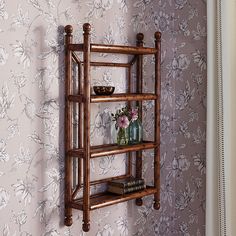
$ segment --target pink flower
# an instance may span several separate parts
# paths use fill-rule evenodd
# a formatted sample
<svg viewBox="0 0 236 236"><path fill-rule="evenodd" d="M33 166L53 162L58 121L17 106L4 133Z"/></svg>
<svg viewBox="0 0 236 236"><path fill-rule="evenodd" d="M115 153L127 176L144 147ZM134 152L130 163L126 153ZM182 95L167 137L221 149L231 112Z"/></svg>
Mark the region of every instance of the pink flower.
<svg viewBox="0 0 236 236"><path fill-rule="evenodd" d="M130 112L131 121L133 122L134 121L138 119L138 108L134 109L133 107Z"/></svg>
<svg viewBox="0 0 236 236"><path fill-rule="evenodd" d="M129 121L127 116L123 115L123 116L118 117L117 122L117 126L120 128L128 128L129 124Z"/></svg>

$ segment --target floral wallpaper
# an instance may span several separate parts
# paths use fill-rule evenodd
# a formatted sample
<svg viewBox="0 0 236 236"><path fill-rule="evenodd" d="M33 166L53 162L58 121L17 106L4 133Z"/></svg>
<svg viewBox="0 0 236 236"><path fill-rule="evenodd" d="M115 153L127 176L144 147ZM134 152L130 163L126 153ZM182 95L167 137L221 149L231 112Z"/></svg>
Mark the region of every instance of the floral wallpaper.
<svg viewBox="0 0 236 236"><path fill-rule="evenodd" d="M1 73L0 90L0 236L56 236L60 235L71 236L79 235L104 236L144 236L149 235L166 236L170 235L199 236L204 235L205 217L205 168L206 102L206 0L134 0L130 1L124 0L18 0L12 1L0 0L0 69ZM92 42L114 44L135 44L135 36L137 32L143 32L145 36L145 45L153 46L154 32L158 30L162 32L162 74L161 139L161 207L159 211L153 210L151 197L145 197L143 206L137 207L132 201L96 210L91 213L91 229L89 233L83 233L81 229L82 213L73 209L74 224L70 227L63 226L64 155L63 150L64 62L63 27L68 24L74 25L74 42L82 42L82 24L89 21L92 26ZM92 107L91 142L109 142L112 137L107 130L111 129L110 115L120 104L103 104ZM93 178L116 175L124 171L125 157L107 156L91 163ZM118 92L126 89L125 74L112 69L93 69L93 84L107 83L115 85ZM144 106L144 124L145 136L152 137L153 113L153 102L146 102ZM144 57L144 90L151 90L153 81L152 58ZM153 166L152 152L144 152L144 163L143 174L147 182L152 182L152 176L149 171ZM116 55L110 59L117 61L125 58ZM107 55L98 55L105 59Z"/></svg>

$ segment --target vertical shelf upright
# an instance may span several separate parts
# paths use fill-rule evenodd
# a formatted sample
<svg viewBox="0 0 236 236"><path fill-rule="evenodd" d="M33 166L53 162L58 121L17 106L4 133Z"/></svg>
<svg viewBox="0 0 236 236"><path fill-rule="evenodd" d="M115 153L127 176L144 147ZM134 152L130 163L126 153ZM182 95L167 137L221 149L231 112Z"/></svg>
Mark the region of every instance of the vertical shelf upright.
<svg viewBox="0 0 236 236"><path fill-rule="evenodd" d="M103 207L134 199L136 200L136 205L139 206L143 205L142 198L149 195L154 195L154 208L158 210L160 207L160 85L161 81L160 74L161 42L161 32L155 32L155 48L145 47L143 42L144 36L142 33L137 34L137 42L135 46L92 44L90 34L91 28L90 24L86 23L83 26L83 44L74 44L72 38L73 29L71 25L65 26L65 125L64 123L65 131L65 218L64 223L68 226L72 226L72 209L77 209L83 211L83 223L82 227L85 232L88 232L90 228L90 211ZM106 102L127 102L129 107L134 100L139 108L139 115L142 119L142 102L146 100L153 100L155 113L154 132L154 140L145 140L138 144L119 146L116 144L108 144L96 146L91 146L90 137L91 103ZM122 179L132 176L132 154L135 154L136 165L135 168L135 175L138 179L142 177L142 150L154 149L154 186L148 186L143 190L121 195L117 195L107 192L90 195L90 189L92 185L101 184L116 179ZM128 84L127 93L114 94L107 96L91 95L91 66L120 67L128 70L127 76ZM128 153L128 169L125 174L118 176L90 181L90 160L94 158L98 158L103 156L120 154L123 153ZM143 55L153 55L155 59L155 78L154 93L143 93ZM122 54L133 55L132 59L126 63L91 61L91 53L99 53ZM78 66L78 89L76 93L73 88L72 71L72 65L74 61ZM74 138L72 122L74 104L78 109L78 129L76 129L77 134ZM131 68L136 62L136 88L134 92L132 91ZM78 174L75 178L73 174L73 159L76 159ZM76 52L82 52L83 56L82 60L77 56ZM80 198L76 197L81 190L84 195ZM78 146L74 147L73 141L76 137ZM71 185L75 179L76 177L76 186Z"/></svg>

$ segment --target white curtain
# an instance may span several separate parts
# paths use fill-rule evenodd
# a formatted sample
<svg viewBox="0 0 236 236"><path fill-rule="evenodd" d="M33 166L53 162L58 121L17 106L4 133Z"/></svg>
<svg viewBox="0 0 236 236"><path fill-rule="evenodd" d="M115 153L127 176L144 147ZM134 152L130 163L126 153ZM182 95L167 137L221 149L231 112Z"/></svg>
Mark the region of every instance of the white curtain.
<svg viewBox="0 0 236 236"><path fill-rule="evenodd" d="M206 207L206 236L236 236L236 0L207 0L208 34L208 80L207 97L208 101L207 110L207 166Z"/></svg>

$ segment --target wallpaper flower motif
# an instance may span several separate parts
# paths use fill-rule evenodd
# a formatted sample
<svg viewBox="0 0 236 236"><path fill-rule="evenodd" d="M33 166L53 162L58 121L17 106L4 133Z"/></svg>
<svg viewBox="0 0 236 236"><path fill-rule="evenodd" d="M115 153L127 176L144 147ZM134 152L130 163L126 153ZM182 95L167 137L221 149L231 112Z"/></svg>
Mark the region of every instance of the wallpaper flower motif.
<svg viewBox="0 0 236 236"><path fill-rule="evenodd" d="M0 19L8 20L6 19L8 19L8 14L6 10L5 9L6 2L3 0L1 0L0 3Z"/></svg>
<svg viewBox="0 0 236 236"><path fill-rule="evenodd" d="M205 215L205 180L206 166L205 155L206 129L205 124L206 116L206 1L182 0L160 0L156 1L146 0L88 0L84 1L76 0L63 1L49 0L18 0L12 1L0 0L0 68L1 72L0 89L0 216L0 234L4 236L60 236L88 235L95 236L141 236L204 235ZM82 232L81 226L82 214L78 211L73 211L74 224L70 228L63 226L64 154L63 144L64 72L64 26L68 24L74 25L74 42L82 42L82 26L86 21L92 24L91 40L98 43L134 45L136 33L143 32L145 45L153 46L154 32L158 30L162 32L162 75L161 136L161 207L159 211L154 210L152 197L144 198L144 206L136 207L133 201L116 205L93 211L91 215L91 229L89 233ZM121 103L92 105L92 113L91 132L92 144L111 143L114 139L114 126L111 121L111 113L125 105ZM125 173L126 155L111 155L91 161L92 178L97 179ZM112 68L92 68L93 85L109 84L116 87L116 92L123 92L126 88L125 71ZM144 102L143 122L145 138L153 137L153 101ZM154 74L152 57L144 57L144 89L152 92ZM153 151L144 151L143 174L147 182L152 184ZM117 55L98 54L99 59L120 62L129 58ZM92 187L91 191L95 192L104 186ZM74 123L78 122L78 117L74 116Z"/></svg>
<svg viewBox="0 0 236 236"><path fill-rule="evenodd" d="M8 58L8 54L6 50L0 45L0 64L2 67L5 63L6 64Z"/></svg>
<svg viewBox="0 0 236 236"><path fill-rule="evenodd" d="M9 201L10 197L9 193L4 189L2 188L0 188L0 201L1 199L0 204L0 209L5 208L7 205Z"/></svg>

